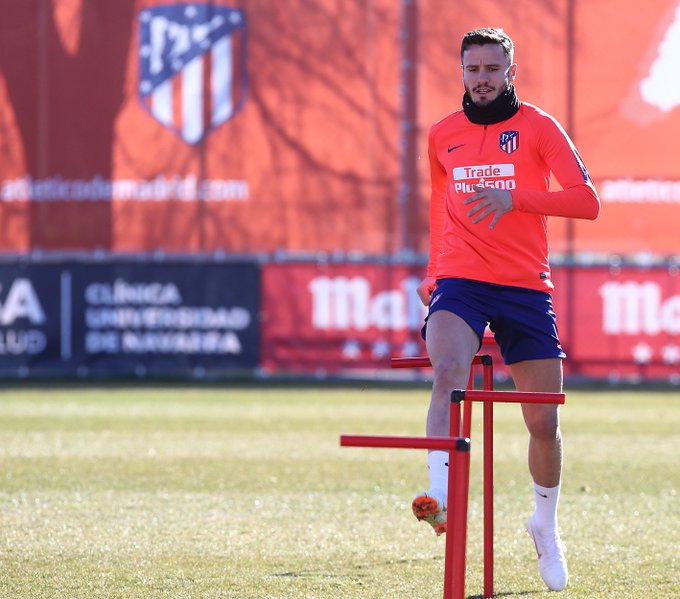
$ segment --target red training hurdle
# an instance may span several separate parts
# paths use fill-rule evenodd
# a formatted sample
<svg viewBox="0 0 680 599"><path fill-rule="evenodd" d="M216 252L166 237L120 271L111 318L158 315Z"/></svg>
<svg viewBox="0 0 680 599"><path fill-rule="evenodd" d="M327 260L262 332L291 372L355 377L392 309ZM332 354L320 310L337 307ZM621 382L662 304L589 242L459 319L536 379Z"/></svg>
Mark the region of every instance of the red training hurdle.
<svg viewBox="0 0 680 599"><path fill-rule="evenodd" d="M351 435L340 435L340 446L427 449L448 450L450 467L448 485L448 528L445 549L445 563L443 599L463 599L465 591L465 561L469 478L472 401L483 401L483 467L484 599L493 597L493 402L564 404L565 398L564 393L542 393L493 390L493 368L491 355L476 355L471 367L467 390L453 390L451 394L449 437L414 437ZM412 357L408 358L391 358L392 368L430 367L430 362L428 357ZM474 368L477 364L483 367L482 390L473 390ZM461 419L460 405L465 401L463 414Z"/></svg>

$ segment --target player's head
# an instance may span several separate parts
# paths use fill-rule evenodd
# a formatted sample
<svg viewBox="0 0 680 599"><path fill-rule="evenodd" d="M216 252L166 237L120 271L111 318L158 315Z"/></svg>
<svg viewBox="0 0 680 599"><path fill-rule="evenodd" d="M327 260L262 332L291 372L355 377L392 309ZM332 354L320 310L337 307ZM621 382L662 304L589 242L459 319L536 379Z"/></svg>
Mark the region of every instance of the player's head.
<svg viewBox="0 0 680 599"><path fill-rule="evenodd" d="M510 38L502 29L494 28L480 28L468 32L463 36L461 47L461 66L463 74L463 84L473 103L479 106L486 106L504 92L513 81L516 73L517 65L513 63L514 44Z"/></svg>

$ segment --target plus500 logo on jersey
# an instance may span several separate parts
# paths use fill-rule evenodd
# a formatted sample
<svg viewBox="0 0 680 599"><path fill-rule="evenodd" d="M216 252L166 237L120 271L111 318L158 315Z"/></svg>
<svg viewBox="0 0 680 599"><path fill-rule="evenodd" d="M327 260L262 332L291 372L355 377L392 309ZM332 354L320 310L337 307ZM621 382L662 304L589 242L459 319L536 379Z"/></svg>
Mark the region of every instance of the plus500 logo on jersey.
<svg viewBox="0 0 680 599"><path fill-rule="evenodd" d="M514 164L503 163L505 164L499 164L468 166L457 167L452 169L452 174L454 189L456 193L474 193L473 185L481 185L488 187L501 189L512 190L516 188Z"/></svg>

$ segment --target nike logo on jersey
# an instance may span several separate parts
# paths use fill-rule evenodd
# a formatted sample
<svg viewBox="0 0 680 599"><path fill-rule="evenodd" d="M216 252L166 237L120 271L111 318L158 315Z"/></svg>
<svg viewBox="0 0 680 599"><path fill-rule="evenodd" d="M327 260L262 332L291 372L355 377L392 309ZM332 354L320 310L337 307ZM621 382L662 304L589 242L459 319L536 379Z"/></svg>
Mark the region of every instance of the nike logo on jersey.
<svg viewBox="0 0 680 599"><path fill-rule="evenodd" d="M465 144L458 144L460 145L452 146L453 147L449 146L447 149L448 154L449 153L456 149L457 149L463 146Z"/></svg>

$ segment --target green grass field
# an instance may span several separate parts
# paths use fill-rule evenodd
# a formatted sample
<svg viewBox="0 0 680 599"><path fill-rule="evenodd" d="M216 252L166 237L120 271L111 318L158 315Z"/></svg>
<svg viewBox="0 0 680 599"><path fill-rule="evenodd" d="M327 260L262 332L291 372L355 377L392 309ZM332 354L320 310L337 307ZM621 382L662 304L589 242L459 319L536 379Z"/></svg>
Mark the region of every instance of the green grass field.
<svg viewBox="0 0 680 599"><path fill-rule="evenodd" d="M417 450L339 448L340 433L421 435L428 394L427 389L268 387L234 388L145 387L8 389L0 392L0 598L175 598L294 599L385 598L412 599L441 598L444 541L410 515L410 497L426 486L425 454ZM667 598L680 596L680 512L679 505L680 393L570 391L562 416L566 459L559 521L568 549L571 581L562 598ZM522 527L531 510L531 490L526 468L526 434L516 405L497 406L495 422L496 597L550 598L537 574L533 546ZM481 409L475 407L468 552L468 597L482 596L481 508Z"/></svg>

